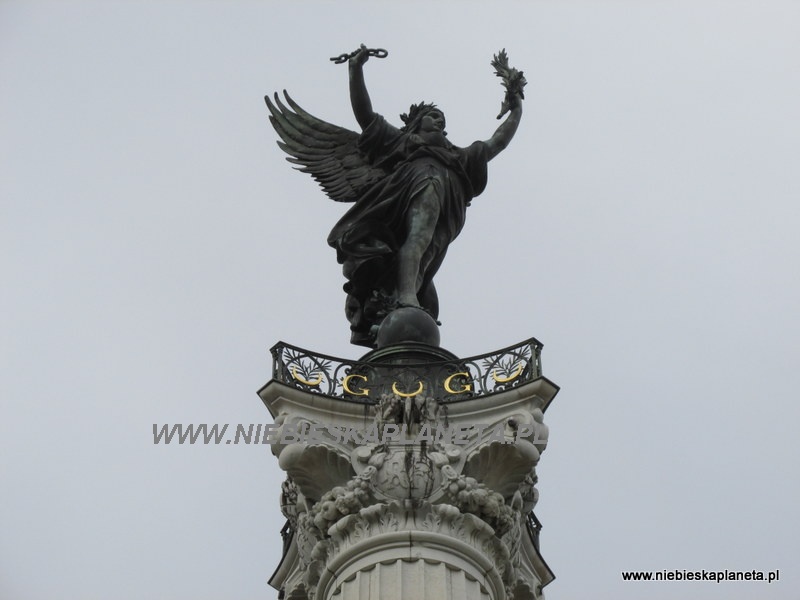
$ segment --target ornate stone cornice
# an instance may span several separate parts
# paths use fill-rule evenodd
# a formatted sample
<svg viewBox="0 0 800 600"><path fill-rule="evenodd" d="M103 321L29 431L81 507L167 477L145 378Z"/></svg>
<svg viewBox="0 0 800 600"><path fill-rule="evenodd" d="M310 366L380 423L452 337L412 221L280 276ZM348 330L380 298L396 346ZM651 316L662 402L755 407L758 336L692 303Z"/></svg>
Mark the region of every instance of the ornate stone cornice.
<svg viewBox="0 0 800 600"><path fill-rule="evenodd" d="M546 446L549 433L542 415L559 388L542 377L531 382L485 397L444 404L423 395L383 394L376 404L367 405L316 394L273 381L259 392L278 426L272 450L288 477L281 498L282 509L294 529L290 564L282 565L272 582L294 600L330 600L334 597L351 600L358 586L368 585L358 578L391 578L394 568L412 577L440 577L454 572L477 600L534 600L553 576L530 541L525 519L537 501L535 466ZM438 427L462 427L466 433L461 439L418 438ZM404 440L380 439L368 431L382 431L386 425L401 427L409 434ZM304 431L313 428L320 432L311 442L292 438L279 443L283 431ZM330 428L355 429L363 434L343 438L332 433Z"/></svg>

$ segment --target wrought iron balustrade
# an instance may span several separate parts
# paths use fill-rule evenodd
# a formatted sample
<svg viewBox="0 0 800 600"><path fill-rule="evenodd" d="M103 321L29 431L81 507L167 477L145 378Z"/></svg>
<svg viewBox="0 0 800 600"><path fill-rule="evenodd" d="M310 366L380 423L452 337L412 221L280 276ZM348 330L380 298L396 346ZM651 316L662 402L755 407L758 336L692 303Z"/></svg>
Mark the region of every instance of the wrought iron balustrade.
<svg viewBox="0 0 800 600"><path fill-rule="evenodd" d="M539 551L540 535L542 525L532 510L527 516L526 524L528 532L531 537L533 544L537 551Z"/></svg>
<svg viewBox="0 0 800 600"><path fill-rule="evenodd" d="M445 403L492 395L529 382L541 376L541 343L533 337L517 345L490 353L469 358L411 364L392 362L377 362L349 361L313 352L281 342L271 349L273 360L273 379L308 392L365 404L376 404L382 394L394 394L403 397L424 396Z"/></svg>

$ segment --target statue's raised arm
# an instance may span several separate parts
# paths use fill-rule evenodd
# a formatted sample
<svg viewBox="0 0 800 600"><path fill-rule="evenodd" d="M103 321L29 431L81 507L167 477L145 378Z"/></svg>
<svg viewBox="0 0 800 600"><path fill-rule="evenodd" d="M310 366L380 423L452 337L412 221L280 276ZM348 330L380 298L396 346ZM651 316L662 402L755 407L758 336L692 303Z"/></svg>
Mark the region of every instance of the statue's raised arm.
<svg viewBox="0 0 800 600"><path fill-rule="evenodd" d="M493 135L486 143L489 148L490 160L506 148L516 132L520 122L522 113L522 99L524 99L524 87L527 82L522 72L508 66L508 58L504 48L493 59L491 64L495 69L496 75L502 78L506 91L506 95L497 118L501 119L505 113L509 113L508 117L497 129Z"/></svg>
<svg viewBox="0 0 800 600"><path fill-rule="evenodd" d="M405 340L438 345L438 297L432 280L441 265L449 245L463 229L468 203L486 188L487 163L508 145L521 120L524 79L521 72L509 68L504 50L491 62L507 89L502 112L510 113L489 140L476 142L465 148L457 147L446 138L444 113L431 103L414 104L401 118L403 125L399 129L374 112L364 79L363 67L370 56L386 57L385 50L371 50L362 45L358 50L331 60L348 63L350 100L361 135L323 121L302 110L286 93L287 108L276 94L274 103L266 97L271 122L283 141L278 143L303 172L311 173L333 200L355 202L328 235L328 243L335 249L347 281L343 287L347 295L345 311L351 327L353 343L376 348ZM397 338L412 335L413 340Z"/></svg>
<svg viewBox="0 0 800 600"><path fill-rule="evenodd" d="M364 79L363 66L369 58L369 51L363 43L360 47L349 60L349 64L350 96L352 108L357 121L363 130L371 123L376 116L372 108L371 100L368 93Z"/></svg>

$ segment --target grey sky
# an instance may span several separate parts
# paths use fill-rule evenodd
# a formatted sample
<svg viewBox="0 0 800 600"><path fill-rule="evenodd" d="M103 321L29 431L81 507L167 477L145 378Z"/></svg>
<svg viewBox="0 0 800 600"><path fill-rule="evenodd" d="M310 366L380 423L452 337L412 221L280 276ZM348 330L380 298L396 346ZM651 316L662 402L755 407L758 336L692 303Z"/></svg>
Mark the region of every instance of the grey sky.
<svg viewBox="0 0 800 600"><path fill-rule="evenodd" d="M0 2L0 202L3 281L0 398L0 599L275 598L266 581L280 559L279 467L267 449L244 446L154 446L152 423L265 423L271 420L254 392L271 377L268 348L278 340L351 359L363 353L349 344L340 269L324 238L345 207L328 200L309 177L290 170L267 121L262 95L286 88L303 107L321 118L356 130L347 95L346 69L326 60L364 43L389 49L389 58L368 62L366 76L376 110L395 123L411 102L434 101L445 111L450 139L460 146L491 135L503 91L488 62L503 46L529 81L522 125L510 147L490 165L489 186L468 211L467 223L438 276L443 346L463 357L486 352L535 336L544 342L544 373L563 388L547 415L552 440L539 469L543 555L559 578L547 589L549 599L794 598L800 588L798 423L800 163L800 5L794 2L600 2L392 3ZM622 583L620 569L781 569L780 584Z"/></svg>

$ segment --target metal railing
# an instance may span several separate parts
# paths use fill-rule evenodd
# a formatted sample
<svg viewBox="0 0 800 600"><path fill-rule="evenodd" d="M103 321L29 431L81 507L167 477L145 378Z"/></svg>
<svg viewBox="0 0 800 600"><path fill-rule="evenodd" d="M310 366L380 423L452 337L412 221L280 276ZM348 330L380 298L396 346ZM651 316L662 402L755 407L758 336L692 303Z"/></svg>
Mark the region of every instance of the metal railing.
<svg viewBox="0 0 800 600"><path fill-rule="evenodd" d="M539 539L542 525L532 510L527 516L526 523L529 534L536 550L539 551Z"/></svg>
<svg viewBox="0 0 800 600"><path fill-rule="evenodd" d="M531 381L541 376L541 343L532 338L517 345L490 353L469 358L412 364L350 361L313 352L281 342L271 348L273 360L273 379L307 392L364 404L376 404L383 394L394 394L401 397L431 397L441 404L499 393Z"/></svg>

